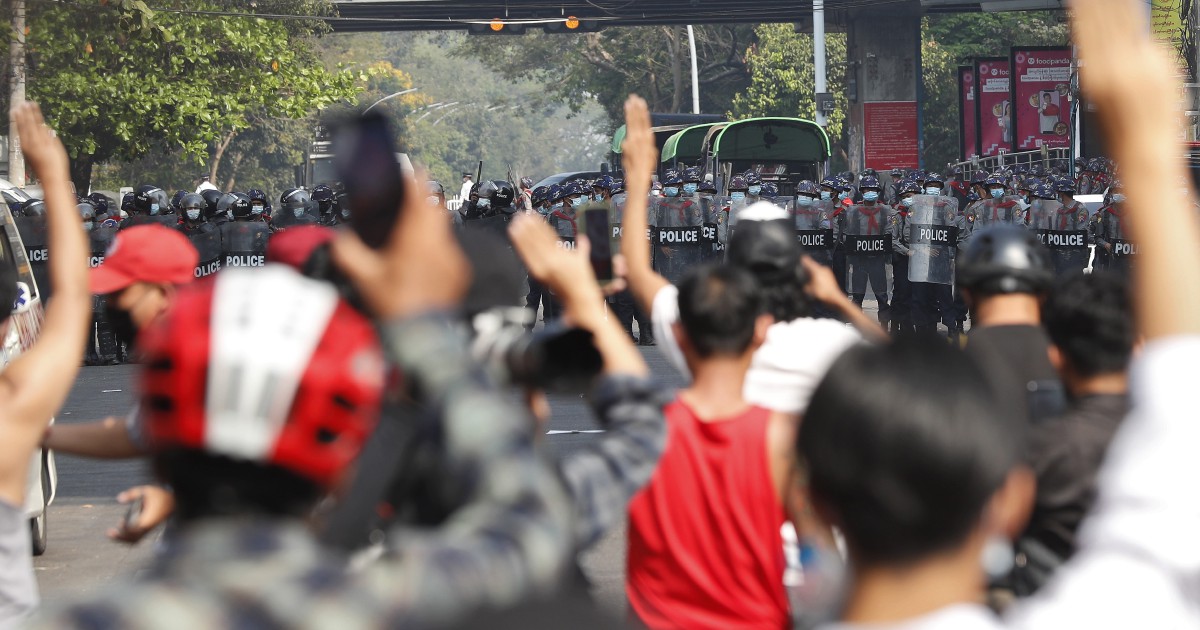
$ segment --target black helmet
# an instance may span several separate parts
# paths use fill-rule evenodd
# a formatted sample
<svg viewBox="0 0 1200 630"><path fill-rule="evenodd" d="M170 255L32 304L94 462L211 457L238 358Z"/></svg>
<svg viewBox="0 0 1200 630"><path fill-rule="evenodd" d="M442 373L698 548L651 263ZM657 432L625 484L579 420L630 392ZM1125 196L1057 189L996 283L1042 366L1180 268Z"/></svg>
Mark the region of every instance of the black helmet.
<svg viewBox="0 0 1200 630"><path fill-rule="evenodd" d="M46 212L45 204L42 200L36 199L30 199L25 201L22 208L22 212L26 217L39 216L44 216Z"/></svg>
<svg viewBox="0 0 1200 630"><path fill-rule="evenodd" d="M956 278L960 286L983 294L1038 293L1049 287L1053 279L1052 268L1048 251L1032 231L1013 225L993 225L975 233L962 256L957 262Z"/></svg>
<svg viewBox="0 0 1200 630"><path fill-rule="evenodd" d="M190 210L200 210L200 216L197 221L207 218L207 202L201 194L191 193L186 193L179 201L179 212L188 220L187 213Z"/></svg>
<svg viewBox="0 0 1200 630"><path fill-rule="evenodd" d="M320 214L328 214L333 212L335 201L335 194L332 188L325 184L320 184L313 188L310 198L318 207Z"/></svg>
<svg viewBox="0 0 1200 630"><path fill-rule="evenodd" d="M220 214L219 209L220 201L224 195L219 190L213 189L206 189L199 194L205 200L205 215L207 219L212 220Z"/></svg>
<svg viewBox="0 0 1200 630"><path fill-rule="evenodd" d="M308 192L301 188L292 188L281 194L280 201L281 209L290 215L295 216L296 210L303 209L304 212L308 212L311 205L311 198Z"/></svg>
<svg viewBox="0 0 1200 630"><path fill-rule="evenodd" d="M218 203L217 214L229 213L234 219L244 219L251 216L251 207L250 198L243 193L227 193L223 195Z"/></svg>
<svg viewBox="0 0 1200 630"><path fill-rule="evenodd" d="M512 206L516 193L512 184L507 181L501 180L496 180L492 182L495 189L491 197L493 208L503 208Z"/></svg>
<svg viewBox="0 0 1200 630"><path fill-rule="evenodd" d="M90 199L93 205L96 209L98 215L103 214L109 214L110 202L107 196L102 193L97 192L93 192L86 198Z"/></svg>
<svg viewBox="0 0 1200 630"><path fill-rule="evenodd" d="M177 190L171 198L170 203L171 208L178 212L180 206L180 201L184 195L188 194L188 192L183 190Z"/></svg>
<svg viewBox="0 0 1200 630"><path fill-rule="evenodd" d="M683 170L682 177L685 183L699 183L702 179L702 173L700 169L696 167L690 167Z"/></svg>
<svg viewBox="0 0 1200 630"><path fill-rule="evenodd" d="M879 181L875 175L865 174L860 177L859 189L862 190L871 189L881 191L882 187Z"/></svg>
<svg viewBox="0 0 1200 630"><path fill-rule="evenodd" d="M165 192L161 188L151 185L143 185L137 189L134 195L133 204L135 210L144 215L149 215L168 214L171 210L170 200Z"/></svg>

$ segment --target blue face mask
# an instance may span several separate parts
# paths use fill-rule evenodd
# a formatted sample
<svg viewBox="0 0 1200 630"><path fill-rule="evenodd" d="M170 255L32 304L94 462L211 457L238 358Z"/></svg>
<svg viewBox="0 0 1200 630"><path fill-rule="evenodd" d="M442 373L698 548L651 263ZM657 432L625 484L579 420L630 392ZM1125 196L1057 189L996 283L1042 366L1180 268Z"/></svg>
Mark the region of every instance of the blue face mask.
<svg viewBox="0 0 1200 630"><path fill-rule="evenodd" d="M195 221L199 220L200 216L200 210L196 209L190 209L186 211L187 219L191 221Z"/></svg>
<svg viewBox="0 0 1200 630"><path fill-rule="evenodd" d="M563 201L560 200L560 201L552 203L551 210L560 209L564 206Z"/></svg>
<svg viewBox="0 0 1200 630"><path fill-rule="evenodd" d="M759 195L761 191L761 185L752 185L748 187L748 193L755 196Z"/></svg>
<svg viewBox="0 0 1200 630"><path fill-rule="evenodd" d="M905 207L911 207L914 202L914 198L910 196L902 199L900 204Z"/></svg>
<svg viewBox="0 0 1200 630"><path fill-rule="evenodd" d="M731 199L736 202L744 201L746 194L747 193L738 191L739 192L731 192Z"/></svg>
<svg viewBox="0 0 1200 630"><path fill-rule="evenodd" d="M873 202L878 200L879 194L877 191L864 191L862 197L864 201Z"/></svg>
<svg viewBox="0 0 1200 630"><path fill-rule="evenodd" d="M305 212L305 208L301 207L293 208L293 216L296 218L300 218L304 216Z"/></svg>
<svg viewBox="0 0 1200 630"><path fill-rule="evenodd" d="M825 201L832 200L832 193L828 191L820 191L820 199Z"/></svg>
<svg viewBox="0 0 1200 630"><path fill-rule="evenodd" d="M160 206L157 204L151 204L150 207L150 215L158 215L160 210Z"/></svg>
<svg viewBox="0 0 1200 630"><path fill-rule="evenodd" d="M490 208L490 199L481 199L483 198L477 200L477 204L476 204L478 208L485 209Z"/></svg>
<svg viewBox="0 0 1200 630"><path fill-rule="evenodd" d="M682 187L685 194L691 195L697 192L698 188L698 184L694 183L687 183Z"/></svg>
<svg viewBox="0 0 1200 630"><path fill-rule="evenodd" d="M811 197L802 195L796 198L796 200L798 205L808 207L814 205L815 199Z"/></svg>
<svg viewBox="0 0 1200 630"><path fill-rule="evenodd" d="M999 199L1003 197L1005 192L1003 188L994 188L989 190L990 194L993 199Z"/></svg>
<svg viewBox="0 0 1200 630"><path fill-rule="evenodd" d="M679 194L679 188L674 186L669 186L664 188L664 195L668 197L677 197Z"/></svg>
<svg viewBox="0 0 1200 630"><path fill-rule="evenodd" d="M252 215L261 215L264 210L264 206L260 204L253 204L251 207L251 211Z"/></svg>
<svg viewBox="0 0 1200 630"><path fill-rule="evenodd" d="M572 207L578 208L588 201L586 196L582 196L580 197L576 197L571 200Z"/></svg>
<svg viewBox="0 0 1200 630"><path fill-rule="evenodd" d="M842 191L840 192L839 193L839 199L842 200L849 198L852 194L848 191Z"/></svg>
<svg viewBox="0 0 1200 630"><path fill-rule="evenodd" d="M941 187L925 187L925 194L932 195L941 195Z"/></svg>

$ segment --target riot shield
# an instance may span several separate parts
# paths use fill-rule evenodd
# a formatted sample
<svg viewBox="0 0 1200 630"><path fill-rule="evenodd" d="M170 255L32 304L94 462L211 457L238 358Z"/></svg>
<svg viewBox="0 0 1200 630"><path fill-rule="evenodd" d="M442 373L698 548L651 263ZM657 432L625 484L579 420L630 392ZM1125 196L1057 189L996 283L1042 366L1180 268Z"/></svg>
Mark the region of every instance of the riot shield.
<svg viewBox="0 0 1200 630"><path fill-rule="evenodd" d="M294 215L291 211L280 208L275 211L271 218L271 226L276 230L280 230L295 226L306 225L317 225L320 219L307 211L298 217Z"/></svg>
<svg viewBox="0 0 1200 630"><path fill-rule="evenodd" d="M954 279L954 257L957 245L957 229L955 225L958 212L958 200L952 197L927 195L916 195L910 211L908 230L908 243L912 252L908 267L908 279L912 282L951 285Z"/></svg>
<svg viewBox="0 0 1200 630"><path fill-rule="evenodd" d="M496 215L488 217L468 220L464 218L461 227L464 232L485 233L501 239L506 243L508 242L507 230L509 217L505 215Z"/></svg>
<svg viewBox="0 0 1200 630"><path fill-rule="evenodd" d="M555 231L559 247L567 249L574 249L578 226L575 208L565 205L561 208L555 209L548 216L548 222Z"/></svg>
<svg viewBox="0 0 1200 630"><path fill-rule="evenodd" d="M89 234L90 255L89 258L89 267L94 268L100 266L103 262L109 247L113 239L118 231L118 227L94 227Z"/></svg>
<svg viewBox="0 0 1200 630"><path fill-rule="evenodd" d="M701 225L703 217L701 206L696 200L688 198L658 198L654 208L655 217L652 241L652 260L655 271L673 283L678 282L689 270L702 262L704 258L701 237Z"/></svg>
<svg viewBox="0 0 1200 630"><path fill-rule="evenodd" d="M768 202L778 206L783 209L790 210L794 203L794 198L790 196L778 196L773 198L765 197L761 197L759 200Z"/></svg>
<svg viewBox="0 0 1200 630"><path fill-rule="evenodd" d="M887 295L886 266L891 250L890 235L888 231L888 206L877 204L873 206L857 205L849 206L842 212L840 225L843 233L847 268L848 290L852 295L864 295L869 281L872 291L878 295Z"/></svg>
<svg viewBox="0 0 1200 630"><path fill-rule="evenodd" d="M121 225L121 229L143 225L161 225L165 227L174 228L179 224L180 216L173 214L161 214L157 215L133 215L126 219Z"/></svg>
<svg viewBox="0 0 1200 630"><path fill-rule="evenodd" d="M797 239L805 253L818 262L827 266L831 264L831 254L834 244L834 236L827 208L815 202L809 206L795 205L792 209L796 229Z"/></svg>
<svg viewBox="0 0 1200 630"><path fill-rule="evenodd" d="M612 200L611 225L611 234L613 241L613 252L620 252L620 240L623 234L624 212L627 199L625 192L614 196ZM645 237L648 241L651 238L655 221L655 207L657 198L649 196L647 206L647 215L648 227Z"/></svg>
<svg viewBox="0 0 1200 630"><path fill-rule="evenodd" d="M270 230L265 223L255 221L251 222L235 221L221 225L219 231L221 246L221 268L238 267L260 267L265 265L265 256L267 245L270 235Z"/></svg>
<svg viewBox="0 0 1200 630"><path fill-rule="evenodd" d="M26 251L26 256L38 287L38 290L44 305L52 293L48 266L49 250L48 252L47 225L45 216L19 216L14 219Z"/></svg>
<svg viewBox="0 0 1200 630"><path fill-rule="evenodd" d="M985 199L975 204L972 211L974 226L977 229L996 224L1014 224L1019 222L1021 211L1021 198L1017 196L1006 196L999 199Z"/></svg>
<svg viewBox="0 0 1200 630"><path fill-rule="evenodd" d="M1120 270L1128 270L1134 263L1138 254L1138 247L1126 232L1124 211L1119 206L1102 209L1101 224L1103 237L1110 245L1111 267Z"/></svg>
<svg viewBox="0 0 1200 630"><path fill-rule="evenodd" d="M727 215L723 211L723 207L717 204L717 199L713 195L701 194L697 198L700 208L702 260L716 262L723 260L725 247L719 236L721 225Z"/></svg>
<svg viewBox="0 0 1200 630"><path fill-rule="evenodd" d="M1086 209L1081 207L1067 208L1056 200L1036 199L1030 209L1030 224L1037 234L1040 241L1050 249L1055 275L1063 275L1080 272L1087 266L1089 255L1089 244Z"/></svg>
<svg viewBox="0 0 1200 630"><path fill-rule="evenodd" d="M223 260L221 234L216 228L205 231L198 230L190 232L185 232L189 240L196 249L199 255L199 261L195 271L195 277L199 278L214 274L221 269Z"/></svg>

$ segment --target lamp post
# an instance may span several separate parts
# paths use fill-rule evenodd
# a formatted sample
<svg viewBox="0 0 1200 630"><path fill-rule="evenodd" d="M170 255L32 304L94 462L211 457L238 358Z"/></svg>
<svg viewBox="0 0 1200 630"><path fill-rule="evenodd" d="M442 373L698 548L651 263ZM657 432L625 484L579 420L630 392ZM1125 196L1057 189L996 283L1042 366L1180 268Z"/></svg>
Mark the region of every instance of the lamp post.
<svg viewBox="0 0 1200 630"><path fill-rule="evenodd" d="M380 104L391 99L417 91L420 88L415 87L388 95L376 101L363 111L364 114L368 112L375 107Z"/></svg>

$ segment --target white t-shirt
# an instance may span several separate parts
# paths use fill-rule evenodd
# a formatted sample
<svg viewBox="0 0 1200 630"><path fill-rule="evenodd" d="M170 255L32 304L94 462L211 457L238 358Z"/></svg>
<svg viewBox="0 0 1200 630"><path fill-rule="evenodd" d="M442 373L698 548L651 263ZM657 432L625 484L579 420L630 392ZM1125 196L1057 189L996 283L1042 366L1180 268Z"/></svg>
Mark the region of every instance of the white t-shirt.
<svg viewBox="0 0 1200 630"><path fill-rule="evenodd" d="M895 624L861 624L837 623L818 626L818 630L999 630L1003 627L996 615L984 606L968 604L959 604L943 608L926 615Z"/></svg>
<svg viewBox="0 0 1200 630"><path fill-rule="evenodd" d="M777 322L770 327L763 345L754 353L745 382L744 395L747 401L774 411L796 413L805 411L814 390L834 361L846 350L864 339L853 327L832 319L800 318L789 322ZM678 290L674 285L668 285L659 291L652 304L652 323L658 346L673 365L682 373L690 376L672 327L679 319Z"/></svg>
<svg viewBox="0 0 1200 630"><path fill-rule="evenodd" d="M465 204L468 200L471 190L474 185L474 182L470 180L465 180L460 188L460 193L459 197L461 201Z"/></svg>

